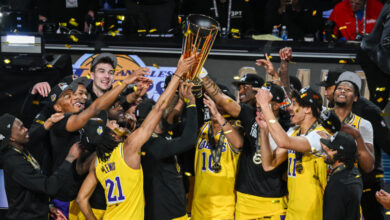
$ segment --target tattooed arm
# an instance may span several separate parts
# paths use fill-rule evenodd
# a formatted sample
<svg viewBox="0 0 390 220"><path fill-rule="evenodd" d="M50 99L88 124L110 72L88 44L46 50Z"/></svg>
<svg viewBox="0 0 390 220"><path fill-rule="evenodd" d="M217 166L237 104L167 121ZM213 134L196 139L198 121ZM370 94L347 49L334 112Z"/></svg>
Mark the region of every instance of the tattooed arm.
<svg viewBox="0 0 390 220"><path fill-rule="evenodd" d="M226 95L222 93L221 89L207 76L202 79L203 81L203 85L207 93L211 99L213 99L216 104L220 106L229 114L234 117L236 117L240 114L241 108L241 106L236 102L232 99Z"/></svg>

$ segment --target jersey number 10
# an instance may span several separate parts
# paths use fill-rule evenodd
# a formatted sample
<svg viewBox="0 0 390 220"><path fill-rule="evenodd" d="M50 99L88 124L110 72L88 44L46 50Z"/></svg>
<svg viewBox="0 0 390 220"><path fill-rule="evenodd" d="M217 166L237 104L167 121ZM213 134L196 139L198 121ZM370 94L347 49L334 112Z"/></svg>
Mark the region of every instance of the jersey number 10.
<svg viewBox="0 0 390 220"><path fill-rule="evenodd" d="M115 177L115 183L114 181L110 179L106 179L105 181L106 189L108 189L107 198L108 203L111 204L117 203L121 202L125 200L125 196L123 194L120 178L118 177L119 176ZM114 194L116 187L118 190L118 196Z"/></svg>

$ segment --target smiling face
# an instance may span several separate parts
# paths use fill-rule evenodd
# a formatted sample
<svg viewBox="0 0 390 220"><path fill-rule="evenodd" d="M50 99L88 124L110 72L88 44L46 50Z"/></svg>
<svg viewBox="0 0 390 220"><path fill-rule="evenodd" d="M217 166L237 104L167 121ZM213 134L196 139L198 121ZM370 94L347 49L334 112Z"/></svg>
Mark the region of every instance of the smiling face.
<svg viewBox="0 0 390 220"><path fill-rule="evenodd" d="M28 130L18 118L16 118L12 126L11 130L11 134L10 141L14 142L18 144L23 144L28 143L29 139Z"/></svg>
<svg viewBox="0 0 390 220"><path fill-rule="evenodd" d="M111 88L114 78L114 69L112 65L108 63L100 63L96 65L95 70L94 72L91 72L91 77L93 80L93 84L94 90L96 89L102 92L107 90Z"/></svg>
<svg viewBox="0 0 390 220"><path fill-rule="evenodd" d="M334 94L334 100L337 106L342 106L340 107L346 106L350 106L354 103L353 102L357 101L357 96L355 96L355 88L351 82L350 82L344 81L346 82L341 82L336 88Z"/></svg>
<svg viewBox="0 0 390 220"><path fill-rule="evenodd" d="M87 100L87 90L84 85L80 84L79 83L78 88L74 94L74 98L73 105L80 110L77 111L79 112L85 109L85 104Z"/></svg>
<svg viewBox="0 0 390 220"><path fill-rule="evenodd" d="M239 98L241 103L246 103L248 104L255 103L255 97L256 93L253 89L253 86L249 84L241 84L239 88Z"/></svg>
<svg viewBox="0 0 390 220"><path fill-rule="evenodd" d="M118 99L108 110L108 116L110 119L117 120L117 121L119 124L124 123L126 122L124 109L123 108L120 104L120 102Z"/></svg>

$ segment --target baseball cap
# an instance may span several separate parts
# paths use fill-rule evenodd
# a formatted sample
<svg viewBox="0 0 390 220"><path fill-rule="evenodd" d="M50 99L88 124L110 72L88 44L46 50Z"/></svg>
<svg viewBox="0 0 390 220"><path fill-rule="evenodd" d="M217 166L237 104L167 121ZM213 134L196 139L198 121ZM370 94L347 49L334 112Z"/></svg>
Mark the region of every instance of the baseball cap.
<svg viewBox="0 0 390 220"><path fill-rule="evenodd" d="M116 68L117 64L117 59L115 55L111 53L102 53L100 54L93 59L91 65L91 69L99 63L102 59L107 58L111 60L114 65L113 68Z"/></svg>
<svg viewBox="0 0 390 220"><path fill-rule="evenodd" d="M105 118L100 118L96 117L94 118L90 118L85 126L80 130L81 136L81 143L83 147L84 147L91 152L95 151L95 149L96 145L102 141L104 129L106 128L107 119Z"/></svg>
<svg viewBox="0 0 390 220"><path fill-rule="evenodd" d="M320 142L325 145L329 148L335 150L337 150L339 154L343 157L354 157L357 151L357 146L354 138L350 135L344 132L337 132L329 139L320 138Z"/></svg>
<svg viewBox="0 0 390 220"><path fill-rule="evenodd" d="M0 151L4 149L9 144L9 140L11 136L12 131L12 127L16 117L10 114L6 113L0 117L0 142L1 140L0 147Z"/></svg>
<svg viewBox="0 0 390 220"><path fill-rule="evenodd" d="M346 81L350 82L355 85L358 89L359 93L360 92L362 84L362 80L361 79L356 73L348 71L344 71L339 77L336 82L336 84L338 84L344 81Z"/></svg>
<svg viewBox="0 0 390 220"><path fill-rule="evenodd" d="M236 86L239 86L243 84L249 84L253 86L254 87L260 88L264 83L264 81L261 77L256 74L244 74L240 79L239 81L233 81L232 84Z"/></svg>
<svg viewBox="0 0 390 220"><path fill-rule="evenodd" d="M290 84L290 88L293 89L297 90L298 91L302 89L302 85L300 80L295 76L289 76Z"/></svg>
<svg viewBox="0 0 390 220"><path fill-rule="evenodd" d="M257 74L257 72L255 68L253 67L247 66L243 66L245 67L241 67L238 72L239 72L239 76L242 76L246 74Z"/></svg>
<svg viewBox="0 0 390 220"><path fill-rule="evenodd" d="M154 100L150 99L145 99L136 107L135 114L137 121L137 125L140 125L145 119L156 103Z"/></svg>
<svg viewBox="0 0 390 220"><path fill-rule="evenodd" d="M325 77L325 80L320 82L320 83L316 84L322 87L329 87L336 84L336 82L341 74L341 71L328 71L328 72Z"/></svg>
<svg viewBox="0 0 390 220"><path fill-rule="evenodd" d="M275 84L271 82L268 82L264 83L263 87L268 88L272 95L273 96L272 101L279 103L283 102L285 98L285 94L283 89L278 85Z"/></svg>
<svg viewBox="0 0 390 220"><path fill-rule="evenodd" d="M53 106L56 102L58 98L62 95L64 91L69 90L73 90L71 91L76 92L77 89L79 84L83 84L86 88L88 85L90 80L88 78L84 77L80 77L74 80L69 84L66 82L61 82L57 84L57 85L53 87L49 95L50 100L49 103Z"/></svg>
<svg viewBox="0 0 390 220"><path fill-rule="evenodd" d="M293 97L296 98L297 101L299 105L304 106L310 106L315 108L319 111L321 110L323 101L322 102L322 98L319 93L315 92L310 86L306 86L308 87L303 88L299 91L295 90L293 90Z"/></svg>
<svg viewBox="0 0 390 220"><path fill-rule="evenodd" d="M341 123L339 118L338 117L334 112L328 109L322 111L320 116L320 120L322 125L325 129L331 130L332 134L333 133L340 131L341 127Z"/></svg>

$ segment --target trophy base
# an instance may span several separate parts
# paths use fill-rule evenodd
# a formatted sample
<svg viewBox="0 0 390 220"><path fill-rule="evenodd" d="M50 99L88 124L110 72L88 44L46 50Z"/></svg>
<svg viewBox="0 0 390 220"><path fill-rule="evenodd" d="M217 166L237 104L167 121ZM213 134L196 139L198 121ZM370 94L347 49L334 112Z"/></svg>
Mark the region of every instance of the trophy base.
<svg viewBox="0 0 390 220"><path fill-rule="evenodd" d="M203 88L203 84L201 79L197 77L198 78L196 78L192 80L189 81L195 85L192 88L192 92L196 98L201 98L203 95L202 90L203 92L202 86Z"/></svg>

